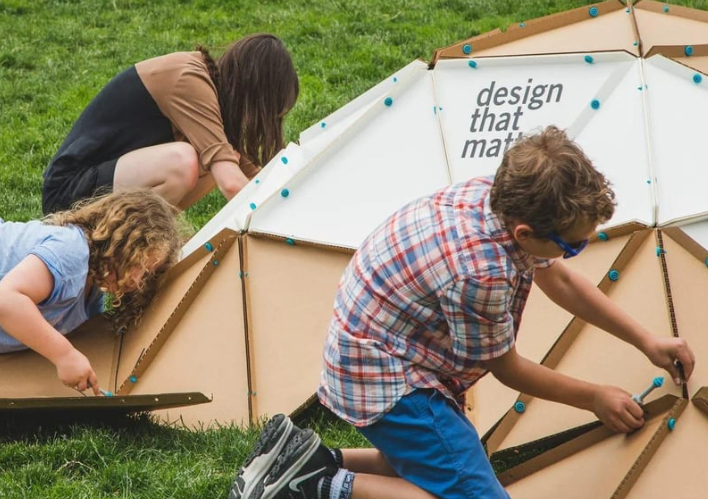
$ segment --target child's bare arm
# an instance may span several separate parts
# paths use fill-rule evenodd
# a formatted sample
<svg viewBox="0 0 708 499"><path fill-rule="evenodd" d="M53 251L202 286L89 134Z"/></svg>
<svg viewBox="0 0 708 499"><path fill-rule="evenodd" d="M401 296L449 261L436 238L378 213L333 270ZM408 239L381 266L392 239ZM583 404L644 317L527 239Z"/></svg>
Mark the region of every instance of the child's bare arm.
<svg viewBox="0 0 708 499"><path fill-rule="evenodd" d="M679 360L683 366L686 379L690 378L695 360L694 354L684 339L679 338L659 337L652 334L626 313L595 286L581 275L573 271L557 260L551 267L536 270L534 281L550 299L574 315L596 326L633 345L645 354L653 364L668 371L676 383L680 384L680 374L673 360Z"/></svg>
<svg viewBox="0 0 708 499"><path fill-rule="evenodd" d="M514 347L504 355L483 363L501 383L525 394L573 406L594 412L602 422L615 431L628 432L643 425L643 410L631 399L631 395L618 387L597 385L563 375L518 355Z"/></svg>
<svg viewBox="0 0 708 499"><path fill-rule="evenodd" d="M67 339L47 322L36 305L49 297L54 287L54 280L49 270L41 259L33 255L29 255L0 280L0 326L16 339L54 363L61 381L68 386L77 387L82 391L88 388L89 383L93 388L94 392L98 396L98 382L87 358L75 349Z"/></svg>

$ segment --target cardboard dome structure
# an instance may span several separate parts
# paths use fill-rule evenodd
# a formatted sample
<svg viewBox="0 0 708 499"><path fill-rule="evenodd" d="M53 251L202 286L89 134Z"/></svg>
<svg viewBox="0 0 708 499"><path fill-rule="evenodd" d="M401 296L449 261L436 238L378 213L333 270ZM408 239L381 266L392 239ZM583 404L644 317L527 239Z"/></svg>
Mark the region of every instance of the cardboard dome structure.
<svg viewBox="0 0 708 499"><path fill-rule="evenodd" d="M700 366L702 352L700 292L705 280L708 239L708 198L702 194L707 175L700 124L708 97L708 13L646 0L628 5L612 0L499 29L436 51L430 63L414 61L300 135L300 140L284 149L184 247L183 256L139 328L117 339L97 320L74 335L81 349L88 334L105 336L105 349L93 344L87 352L104 383L126 404L138 397L154 401L154 394L178 394L185 403L198 394L212 399L210 403L159 413L168 420L180 418L189 425L254 421L267 414L297 411L311 399L318 384L322 349L338 280L356 247L385 217L407 202L449 184L494 172L504 152L520 134L551 124L566 129L614 184L618 202L616 215L582 255L567 262L590 279L657 335L686 335L700 359L699 368L687 389L664 388L657 394L685 407L674 432L666 436L655 457L688 426L683 418L705 425L696 395L708 381ZM639 391L659 372L637 353L571 317L534 289L522 321L517 347L523 355L579 377ZM552 436L574 436L584 443L571 446L574 450L630 440L620 436L594 441L579 431L592 424L592 414L526 398L486 376L469 391L468 413L493 452L507 452ZM33 403L72 406L74 392L50 384L44 360L29 352L0 357L0 366L11 366L17 374L12 383L0 382L0 408ZM654 409L657 421L675 405L663 402ZM523 414L512 410L519 401L525 404Z"/></svg>

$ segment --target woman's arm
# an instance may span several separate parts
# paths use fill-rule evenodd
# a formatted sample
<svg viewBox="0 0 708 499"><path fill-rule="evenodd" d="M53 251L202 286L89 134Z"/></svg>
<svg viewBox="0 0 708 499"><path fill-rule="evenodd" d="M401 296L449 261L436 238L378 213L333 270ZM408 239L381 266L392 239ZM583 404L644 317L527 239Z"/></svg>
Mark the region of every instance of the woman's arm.
<svg viewBox="0 0 708 499"><path fill-rule="evenodd" d="M652 334L626 313L595 286L581 275L571 270L559 260L549 267L536 270L534 281L551 300L577 317L606 331L620 339L633 345L645 354L654 365L668 370L676 384L680 384L681 375L674 363L677 359L683 366L686 379L690 377L693 370L695 358L690 348L683 338L658 337Z"/></svg>
<svg viewBox="0 0 708 499"><path fill-rule="evenodd" d="M34 255L29 255L0 280L0 326L13 337L55 364L60 380L69 387L77 387L81 392L90 386L98 396L98 380L87 358L72 346L68 340L45 320L36 305L51 296L54 286L54 278L42 260Z"/></svg>

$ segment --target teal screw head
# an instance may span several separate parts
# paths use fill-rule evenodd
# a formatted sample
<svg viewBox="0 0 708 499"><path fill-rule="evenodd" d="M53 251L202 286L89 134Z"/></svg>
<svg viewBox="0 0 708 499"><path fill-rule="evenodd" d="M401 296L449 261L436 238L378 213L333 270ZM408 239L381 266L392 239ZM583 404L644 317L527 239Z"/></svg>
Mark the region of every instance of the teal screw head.
<svg viewBox="0 0 708 499"><path fill-rule="evenodd" d="M686 46L684 50L685 55L689 57L693 55L694 51L693 47L689 45L690 46Z"/></svg>
<svg viewBox="0 0 708 499"><path fill-rule="evenodd" d="M393 99L391 97L387 97L384 101L385 106L389 107L392 106L393 102Z"/></svg>
<svg viewBox="0 0 708 499"><path fill-rule="evenodd" d="M393 77L393 81L395 84L398 80L398 79L397 77Z"/></svg>
<svg viewBox="0 0 708 499"><path fill-rule="evenodd" d="M106 391L104 395L104 396L108 397L112 397L115 395L110 391Z"/></svg>
<svg viewBox="0 0 708 499"><path fill-rule="evenodd" d="M472 60L469 60L468 63L469 67L474 69L477 68L478 65L476 61Z"/></svg>
<svg viewBox="0 0 708 499"><path fill-rule="evenodd" d="M589 10L589 15L592 17L596 17L599 15L599 11L597 7L596 6L592 6Z"/></svg>
<svg viewBox="0 0 708 499"><path fill-rule="evenodd" d="M250 206L251 210L255 210L257 207L257 206L254 202L250 203L249 208Z"/></svg>
<svg viewBox="0 0 708 499"><path fill-rule="evenodd" d="M591 102L591 108L596 110L600 108L600 101L597 99L593 99Z"/></svg>
<svg viewBox="0 0 708 499"><path fill-rule="evenodd" d="M525 28L526 26L527 25L523 22L522 21L519 25L520 28Z"/></svg>
<svg viewBox="0 0 708 499"><path fill-rule="evenodd" d="M669 7L668 5L664 5L663 10L663 12L668 13L669 11Z"/></svg>
<svg viewBox="0 0 708 499"><path fill-rule="evenodd" d="M631 11L631 10L628 6L625 11L626 13L630 13Z"/></svg>
<svg viewBox="0 0 708 499"><path fill-rule="evenodd" d="M663 253L663 251L661 247L656 247L656 256L658 257L662 255Z"/></svg>
<svg viewBox="0 0 708 499"><path fill-rule="evenodd" d="M288 163L288 158L283 156L282 158L281 156L281 161L282 163L287 165Z"/></svg>
<svg viewBox="0 0 708 499"><path fill-rule="evenodd" d="M468 44L464 44L466 45L463 45L462 50L464 54L470 54L472 51L472 46Z"/></svg>
<svg viewBox="0 0 708 499"><path fill-rule="evenodd" d="M609 279L612 281L616 281L619 279L620 275L619 271L612 269L608 274Z"/></svg>
<svg viewBox="0 0 708 499"><path fill-rule="evenodd" d="M526 407L525 406L524 402L519 401L514 404L514 410L518 413L520 414L524 412Z"/></svg>
<svg viewBox="0 0 708 499"><path fill-rule="evenodd" d="M213 259L213 264L214 266L218 266L219 265L219 261L215 259L214 261Z"/></svg>
<svg viewBox="0 0 708 499"><path fill-rule="evenodd" d="M287 198L288 197L290 193L289 189L285 188L281 190L281 195L283 198Z"/></svg>
<svg viewBox="0 0 708 499"><path fill-rule="evenodd" d="M213 251L213 247L211 243L207 242L205 245L205 249L210 252Z"/></svg>
<svg viewBox="0 0 708 499"><path fill-rule="evenodd" d="M707 267L708 265L708 258L706 258L705 263Z"/></svg>
<svg viewBox="0 0 708 499"><path fill-rule="evenodd" d="M703 78L701 74L697 73L693 75L693 79L692 77L694 83L699 84L701 83Z"/></svg>
<svg viewBox="0 0 708 499"><path fill-rule="evenodd" d="M285 243L286 241L286 244L293 246L296 244L294 240L290 238L286 238Z"/></svg>
<svg viewBox="0 0 708 499"><path fill-rule="evenodd" d="M132 374L129 378L129 381L134 384L135 383L136 383L138 379L137 376L133 375Z"/></svg>
<svg viewBox="0 0 708 499"><path fill-rule="evenodd" d="M260 179L256 179L255 182L256 184L260 184Z"/></svg>
<svg viewBox="0 0 708 499"><path fill-rule="evenodd" d="M633 43L633 46L638 46L638 41L635 40Z"/></svg>
<svg viewBox="0 0 708 499"><path fill-rule="evenodd" d="M659 377L655 377L652 381L654 387L658 388L662 386L664 382L664 377L660 376Z"/></svg>
<svg viewBox="0 0 708 499"><path fill-rule="evenodd" d="M602 241L606 241L610 238L609 237L606 232L602 232L598 233L598 239Z"/></svg>
<svg viewBox="0 0 708 499"><path fill-rule="evenodd" d="M586 55L584 58L585 62L589 64L592 64L594 61L593 57L589 55Z"/></svg>
<svg viewBox="0 0 708 499"><path fill-rule="evenodd" d="M669 430L669 431L673 431L675 427L676 422L675 418L670 418L668 421L667 426Z"/></svg>
<svg viewBox="0 0 708 499"><path fill-rule="evenodd" d="M325 122L321 122L320 126L322 127L320 128L324 128L326 127L326 123Z"/></svg>

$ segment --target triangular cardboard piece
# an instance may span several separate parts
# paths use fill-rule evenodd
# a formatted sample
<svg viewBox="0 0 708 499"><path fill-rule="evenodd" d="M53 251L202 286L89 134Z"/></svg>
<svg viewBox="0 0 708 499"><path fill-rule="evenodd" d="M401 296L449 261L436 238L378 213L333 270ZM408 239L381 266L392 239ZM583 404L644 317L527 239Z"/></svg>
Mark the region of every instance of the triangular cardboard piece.
<svg viewBox="0 0 708 499"><path fill-rule="evenodd" d="M439 59L520 55L528 55L623 50L638 56L638 46L634 44L637 39L630 13L620 1L611 0L508 26L506 31L495 30L451 45L436 52L433 60L436 64Z"/></svg>
<svg viewBox="0 0 708 499"><path fill-rule="evenodd" d="M246 300L248 308L248 333L254 419L280 412L293 413L317 391L322 365L322 352L333 310L335 293L342 274L351 257L351 252L301 243L287 244L284 240L260 237L248 234L245 239L245 266Z"/></svg>
<svg viewBox="0 0 708 499"><path fill-rule="evenodd" d="M544 364L564 374L596 383L619 386L633 393L641 393L655 377L666 375L647 360L645 356L634 347L595 327L576 319L571 324L545 360ZM646 231L635 253L629 244L612 274L613 281L609 276L599 286L611 299L636 320L654 334L669 337L673 335L666 298L661 261L657 254L657 244L653 231ZM594 419L594 415L590 412L540 399L535 399L522 395L519 400L524 404L523 411L510 410L488 440L488 445L491 452L521 445L586 424ZM668 381L661 390L650 395L648 401L667 393L681 396L681 390Z"/></svg>
<svg viewBox="0 0 708 499"><path fill-rule="evenodd" d="M648 0L643 0L635 4L634 13L642 45L642 53L647 56L655 46L680 45L685 46L708 44L708 13L702 10Z"/></svg>

